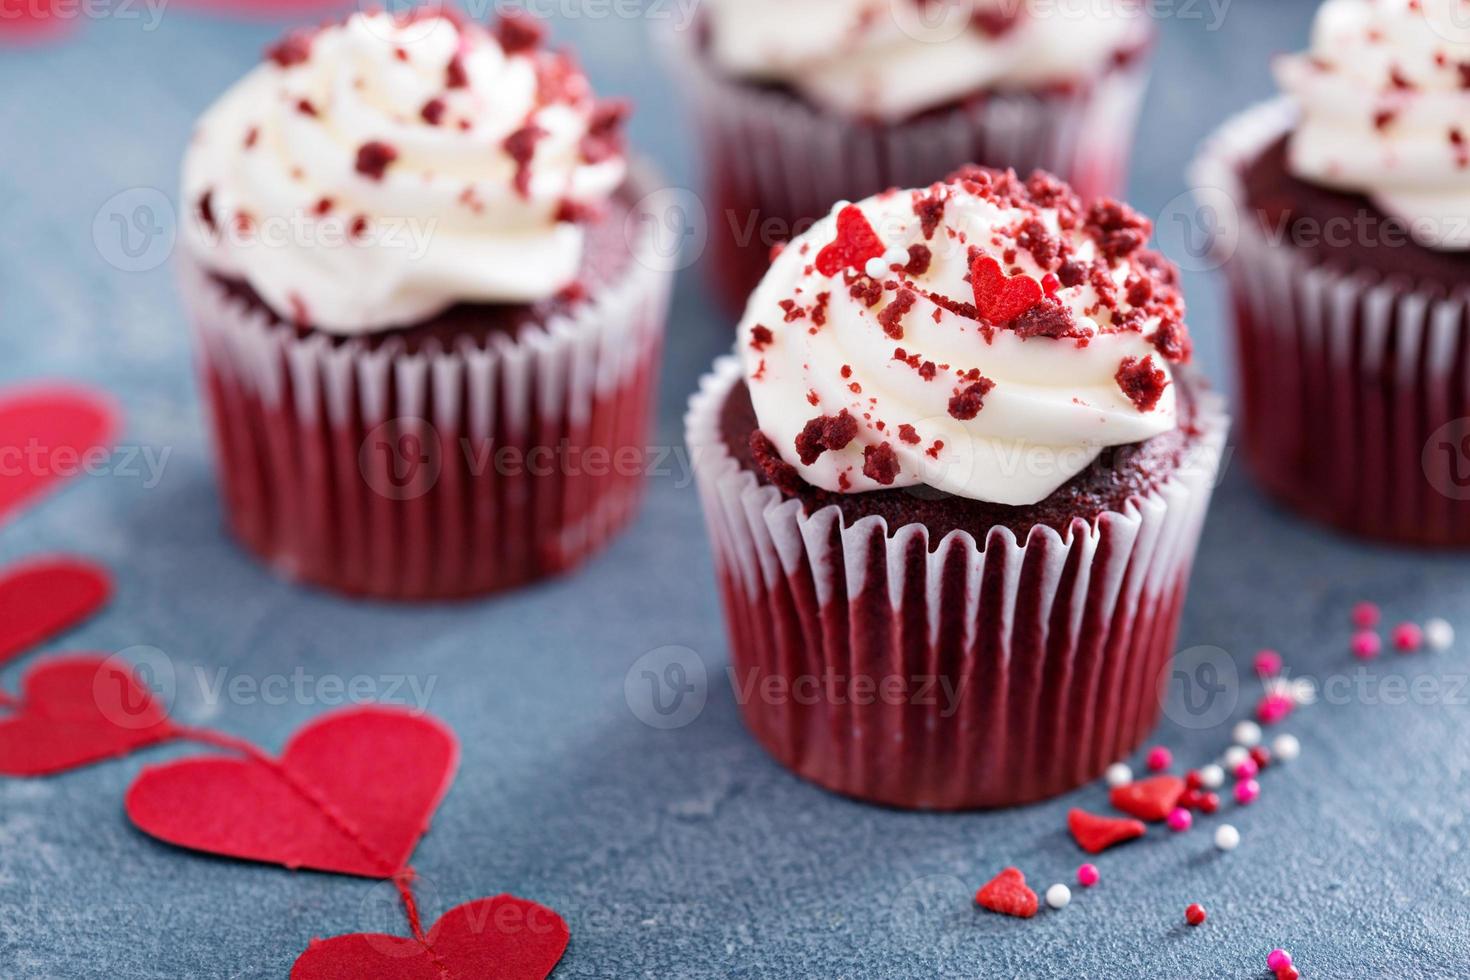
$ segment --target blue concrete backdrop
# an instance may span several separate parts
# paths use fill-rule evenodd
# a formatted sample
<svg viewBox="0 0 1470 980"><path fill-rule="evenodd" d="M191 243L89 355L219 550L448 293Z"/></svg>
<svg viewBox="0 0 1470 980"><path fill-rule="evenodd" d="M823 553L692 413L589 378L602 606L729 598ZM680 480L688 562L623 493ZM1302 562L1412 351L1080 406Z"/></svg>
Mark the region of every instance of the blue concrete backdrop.
<svg viewBox="0 0 1470 980"><path fill-rule="evenodd" d="M741 728L725 671L726 647L697 500L681 474L656 478L638 526L577 576L483 603L421 610L361 605L277 583L222 535L184 327L167 267L122 272L115 236L93 240L94 220L173 193L180 152L196 114L249 66L280 25L233 23L171 9L151 28L143 6L85 24L70 42L2 55L0 70L0 383L42 376L84 379L114 392L128 410L127 444L169 454L161 481L121 473L79 483L4 531L0 560L61 549L97 556L118 571L114 607L66 641L67 649L156 648L176 684L175 713L277 747L287 731L341 702L316 685L278 705L248 694L211 696L220 681L333 677L432 686L426 705L464 738L463 770L417 854L428 914L501 890L547 902L568 917L574 938L558 977L1246 977L1262 975L1265 952L1286 944L1309 977L1454 976L1466 971L1470 714L1452 678L1465 676L1465 653L1388 660L1360 673L1343 649L1349 603L1373 596L1397 619L1445 615L1470 638L1467 562L1368 547L1303 524L1272 507L1232 465L1206 533L1180 647L1218 646L1243 667L1258 646L1281 648L1294 671L1336 681L1338 695L1291 721L1306 749L1292 770L1269 774L1261 803L1232 817L1246 840L1232 856L1217 856L1205 832L1144 842L1101 859L1105 882L1064 911L1024 923L973 912L969 894L1003 864L1020 864L1038 886L1069 878L1081 857L1064 836L1065 809L1103 801L1098 786L1022 811L949 816L890 813L829 796L775 767ZM162 749L53 780L0 783L0 976L19 978L282 978L313 935L403 928L390 893L372 883L197 857L145 840L123 819L121 796L139 767L181 751ZM1182 170L1195 144L1225 115L1269 93L1268 55L1304 42L1310 3L1240 0L1223 7L1180 0L1166 19L1133 182L1133 200L1154 215L1183 190ZM597 16L612 5L566 3L557 34L579 45L601 89L638 98L633 137L682 185L695 186L688 134L646 41L647 19ZM682 407L699 374L730 340L694 274L680 282L661 404L659 440L678 445ZM708 670L707 705L689 725L666 732L640 722L624 680L639 657L669 645L689 647ZM1187 279L1200 361L1225 384L1229 357L1217 284L1197 274ZM1223 741L1175 703L1159 735L1185 762L1202 763ZM1403 703L1394 685L1418 677L1447 678L1427 704ZM1193 900L1210 908L1208 926L1186 931L1181 910ZM25 663L0 675L12 687Z"/></svg>

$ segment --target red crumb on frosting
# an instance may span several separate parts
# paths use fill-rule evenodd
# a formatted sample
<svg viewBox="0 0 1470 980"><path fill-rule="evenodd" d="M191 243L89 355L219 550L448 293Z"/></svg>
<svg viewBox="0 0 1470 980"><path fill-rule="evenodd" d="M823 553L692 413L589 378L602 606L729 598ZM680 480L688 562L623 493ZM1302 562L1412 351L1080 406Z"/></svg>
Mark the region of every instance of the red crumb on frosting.
<svg viewBox="0 0 1470 980"><path fill-rule="evenodd" d="M1148 219L1121 202L1110 200L1102 200L1093 204L1088 213L1086 229L1096 241L1101 252L1110 260L1124 259L1139 249L1146 243L1152 232L1152 224Z"/></svg>
<svg viewBox="0 0 1470 980"><path fill-rule="evenodd" d="M214 232L218 230L217 222L213 207L212 196L212 190L206 190L200 197L197 204L197 209L200 219L209 231Z"/></svg>
<svg viewBox="0 0 1470 980"><path fill-rule="evenodd" d="M913 206L916 215L920 220L923 233L927 241L932 238L943 218L946 206L946 198L938 190L926 196L916 196Z"/></svg>
<svg viewBox="0 0 1470 980"><path fill-rule="evenodd" d="M882 257L885 248L864 213L856 205L849 205L840 211L837 220L837 238L820 251L816 259L816 268L823 276L834 276L846 269L862 269L869 260Z"/></svg>
<svg viewBox="0 0 1470 980"><path fill-rule="evenodd" d="M266 51L266 58L281 67L288 68L306 62L310 57L312 45L315 37L315 30L296 30L288 34Z"/></svg>
<svg viewBox="0 0 1470 980"><path fill-rule="evenodd" d="M1034 337L1046 337L1055 339L1074 338L1088 338L1087 332L1079 327L1069 309L1057 301L1048 299L1034 305L1012 322L1013 330L1023 339Z"/></svg>
<svg viewBox="0 0 1470 980"><path fill-rule="evenodd" d="M909 247L910 260L903 270L907 275L915 277L922 276L927 273L932 263L932 251L928 246L921 244L914 244Z"/></svg>
<svg viewBox="0 0 1470 980"><path fill-rule="evenodd" d="M902 339L904 335L902 323L903 318L913 307L918 299L916 293L909 289L905 288L899 290L894 296L892 301L883 311L878 314L878 320L887 335L891 338L897 340Z"/></svg>
<svg viewBox="0 0 1470 980"><path fill-rule="evenodd" d="M951 398L948 405L948 413L957 420L966 421L974 419L984 407L984 397L995 387L995 383L988 378L980 377Z"/></svg>
<svg viewBox="0 0 1470 980"><path fill-rule="evenodd" d="M516 54L534 50L540 47L544 39L545 31L544 25L531 15L516 11L508 11L501 16L495 33L503 50L508 54Z"/></svg>
<svg viewBox="0 0 1470 980"><path fill-rule="evenodd" d="M507 136L503 142L503 148L516 165L516 172L513 183L516 191L522 197L529 197L531 174L530 165L535 153L536 145L548 132L532 123L519 129Z"/></svg>
<svg viewBox="0 0 1470 980"><path fill-rule="evenodd" d="M1163 371L1154 366L1151 359L1131 357L1123 359L1115 378L1120 388L1140 412L1152 411L1156 407L1168 384L1167 378Z"/></svg>
<svg viewBox="0 0 1470 980"><path fill-rule="evenodd" d="M751 328L751 348L763 352L774 340L774 335L768 327L758 324Z"/></svg>
<svg viewBox="0 0 1470 980"><path fill-rule="evenodd" d="M780 455L772 441L762 431L756 430L751 433L749 443L754 463L765 473L771 483L787 495L795 496L805 485L795 467L785 461Z"/></svg>
<svg viewBox="0 0 1470 980"><path fill-rule="evenodd" d="M784 314L784 321L790 323L796 320L803 318L807 315L807 311L802 307L793 299L782 299L778 304Z"/></svg>
<svg viewBox="0 0 1470 980"><path fill-rule="evenodd" d="M357 172L373 180L382 180L387 168L398 156L397 150L392 146L382 141L370 141L360 146L357 152L355 165Z"/></svg>
<svg viewBox="0 0 1470 980"><path fill-rule="evenodd" d="M621 155L624 151L623 128L632 111L630 102L618 99L598 102L594 107L590 117L587 134L581 142L580 149L583 160L590 164L597 164Z"/></svg>
<svg viewBox="0 0 1470 980"><path fill-rule="evenodd" d="M451 58L446 67L446 73L445 84L447 89L467 88L469 80L462 52L456 52Z"/></svg>
<svg viewBox="0 0 1470 980"><path fill-rule="evenodd" d="M910 424L901 424L898 429L898 433L900 440L908 444L917 445L921 440L914 426Z"/></svg>
<svg viewBox="0 0 1470 980"><path fill-rule="evenodd" d="M305 98L302 98L297 101L296 106L297 111L303 115L315 118L319 116L317 109L311 101Z"/></svg>
<svg viewBox="0 0 1470 980"><path fill-rule="evenodd" d="M865 447L863 471L864 475L884 486L893 485L899 472L899 465L896 453L888 441L877 445Z"/></svg>
<svg viewBox="0 0 1470 980"><path fill-rule="evenodd" d="M443 98L436 97L430 99L425 103L420 112L421 118L430 125L436 126L441 123L446 109L446 104Z"/></svg>
<svg viewBox="0 0 1470 980"><path fill-rule="evenodd" d="M808 421L795 440L795 448L803 465L812 465L826 450L837 451L845 448L857 436L859 425L857 419L844 409L838 416L819 416Z"/></svg>

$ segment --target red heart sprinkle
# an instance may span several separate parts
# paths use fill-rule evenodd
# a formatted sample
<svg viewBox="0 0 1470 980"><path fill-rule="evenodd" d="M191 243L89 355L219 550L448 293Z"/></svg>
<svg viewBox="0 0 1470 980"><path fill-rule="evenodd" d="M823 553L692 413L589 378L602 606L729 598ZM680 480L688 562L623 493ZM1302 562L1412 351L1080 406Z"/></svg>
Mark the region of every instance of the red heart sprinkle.
<svg viewBox="0 0 1470 980"><path fill-rule="evenodd" d="M448 912L431 928L424 943L409 938L370 934L355 934L317 941L295 962L289 980L435 980L485 978L500 980L544 980L555 968L568 946L569 930L564 920L551 909L506 894L462 905Z"/></svg>
<svg viewBox="0 0 1470 980"><path fill-rule="evenodd" d="M127 754L137 749L174 738L176 733L165 712L128 669L118 662L89 655L52 660L38 665L26 676L16 714L0 718L0 775L22 777L50 775Z"/></svg>
<svg viewBox="0 0 1470 980"><path fill-rule="evenodd" d="M56 386L50 386L11 391L0 397L0 462L10 463L0 471L0 523L59 483L80 473L82 460L110 444L116 427L116 416L110 405L100 396L84 389Z"/></svg>
<svg viewBox="0 0 1470 980"><path fill-rule="evenodd" d="M1117 844L1143 836L1146 832L1146 826L1137 819L1107 817L1094 814L1074 807L1068 813L1068 828L1077 842L1086 852L1094 854L1100 853Z"/></svg>
<svg viewBox="0 0 1470 980"><path fill-rule="evenodd" d="M1024 874L1016 867L1007 867L977 892L975 900L978 905L991 911L1020 918L1034 917L1038 909L1038 899L1036 893L1026 886Z"/></svg>
<svg viewBox="0 0 1470 980"><path fill-rule="evenodd" d="M32 561L6 569L0 579L0 665L80 623L101 608L111 596L112 582L104 569L82 561L57 558Z"/></svg>
<svg viewBox="0 0 1470 980"><path fill-rule="evenodd" d="M200 757L145 769L129 790L125 803L128 816L141 830L165 842L218 855L385 880L402 871L452 781L459 751L453 733L435 719L375 706L338 712L310 723L293 736L279 760L257 752L244 758Z"/></svg>
<svg viewBox="0 0 1470 980"><path fill-rule="evenodd" d="M1185 780L1173 775L1161 775L1116 787L1111 791L1110 802L1116 808L1142 820L1152 822L1163 821L1177 805L1186 788Z"/></svg>
<svg viewBox="0 0 1470 980"><path fill-rule="evenodd" d="M837 220L837 238L820 251L816 259L816 268L823 276L835 276L847 268L862 270L870 259L883 257L885 249L877 234L862 211L856 205L848 205L839 212Z"/></svg>
<svg viewBox="0 0 1470 980"><path fill-rule="evenodd" d="M971 263L971 278L978 312L982 318L996 325L1007 324L1043 300L1043 289L1035 279L1022 275L1007 278L996 258L978 254Z"/></svg>

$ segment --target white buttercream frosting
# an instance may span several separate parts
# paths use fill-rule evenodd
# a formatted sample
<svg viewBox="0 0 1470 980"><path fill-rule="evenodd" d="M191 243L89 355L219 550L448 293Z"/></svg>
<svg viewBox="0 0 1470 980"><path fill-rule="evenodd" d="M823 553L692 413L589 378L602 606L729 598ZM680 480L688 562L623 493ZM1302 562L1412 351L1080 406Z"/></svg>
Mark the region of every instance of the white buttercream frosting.
<svg viewBox="0 0 1470 980"><path fill-rule="evenodd" d="M972 499L1017 506L1041 501L1094 461L1104 447L1136 443L1169 431L1178 424L1170 361L1188 358L1188 344L1173 267L1141 247L1150 230L1148 222L1123 206L1104 201L1086 210L1061 183L1041 175L1029 181L976 168L962 179L915 191L893 191L835 210L781 252L749 303L737 335L760 431L808 483L835 493L922 486ZM821 445L823 427L836 428L841 448ZM1139 380L1147 391L1126 390Z"/></svg>
<svg viewBox="0 0 1470 980"><path fill-rule="evenodd" d="M1327 186L1368 195L1382 210L1405 221L1416 239L1432 247L1459 250L1470 248L1470 58L1470 5L1460 0L1326 0L1316 15L1309 52L1281 58L1276 65L1278 80L1299 106L1301 117L1289 143L1289 167L1297 177Z"/></svg>
<svg viewBox="0 0 1470 980"><path fill-rule="evenodd" d="M723 70L738 77L787 83L816 104L837 111L888 119L901 118L989 89L1027 89L1088 79L1104 69L1112 59L1142 44L1151 30L1146 16L1131 0L946 0L706 0L711 56Z"/></svg>
<svg viewBox="0 0 1470 980"><path fill-rule="evenodd" d="M204 114L183 165L183 194L193 217L185 222L185 241L206 268L247 283L284 318L332 332L353 334L412 324L461 302L524 303L551 297L577 280L586 235L577 221L605 203L625 179L626 166L615 131L621 112L596 100L571 58L537 48L535 27L521 20L492 31L438 15L416 18L355 13L343 23L289 38Z"/></svg>

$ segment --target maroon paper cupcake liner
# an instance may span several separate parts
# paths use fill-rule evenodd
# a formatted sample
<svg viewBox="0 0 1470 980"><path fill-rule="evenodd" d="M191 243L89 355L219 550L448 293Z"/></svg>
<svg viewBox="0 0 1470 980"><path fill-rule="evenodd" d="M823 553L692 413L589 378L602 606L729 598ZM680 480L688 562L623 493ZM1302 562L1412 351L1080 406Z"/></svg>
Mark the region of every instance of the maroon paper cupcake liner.
<svg viewBox="0 0 1470 980"><path fill-rule="evenodd" d="M771 247L796 236L840 200L860 200L890 187L923 187L970 163L1013 168L1024 175L1039 167L1067 180L1084 198L1119 195L1125 186L1133 136L1147 81L1146 52L1141 51L1080 86L1049 92L995 92L904 122L882 123L825 112L785 92L726 78L700 50L697 30L668 31L665 45L700 131L709 192L708 213L711 263L716 289L731 309L740 310L768 267Z"/></svg>
<svg viewBox="0 0 1470 980"><path fill-rule="evenodd" d="M634 516L643 492L646 453L671 278L664 263L640 253L643 242L631 242L635 253L621 277L572 314L516 335L497 333L448 345L431 340L411 352L399 338L379 342L305 335L240 306L196 262L183 263L182 287L198 338L200 370L213 421L217 466L228 524L242 544L288 578L356 595L407 600L458 598L501 590L573 568L608 542Z"/></svg>
<svg viewBox="0 0 1470 980"><path fill-rule="evenodd" d="M1237 347L1243 450L1254 475L1273 496L1305 516L1358 535L1407 545L1470 548L1470 292L1451 296L1365 271L1313 265L1288 241L1272 241L1250 210L1242 178L1243 169L1294 125L1294 109L1283 99L1244 112L1223 126L1201 152L1191 173L1202 202L1231 201L1235 207L1223 214L1215 246L1229 281Z"/></svg>
<svg viewBox="0 0 1470 980"><path fill-rule="evenodd" d="M992 528L977 537L956 530L934 544L922 524L891 529L877 516L848 525L835 505L806 515L802 504L761 483L724 448L719 411L741 374L737 360L724 357L704 379L686 417L686 431L709 529L730 636L732 680L747 725L776 760L802 776L841 794L897 807L948 810L1004 806L1039 800L1081 785L1136 748L1158 720L1160 679L1169 662L1194 557L1229 424L1217 395L1201 393L1198 442L1178 471L1155 491L1090 522L1078 518L1065 533L1037 526L1022 543L1006 528Z"/></svg>

